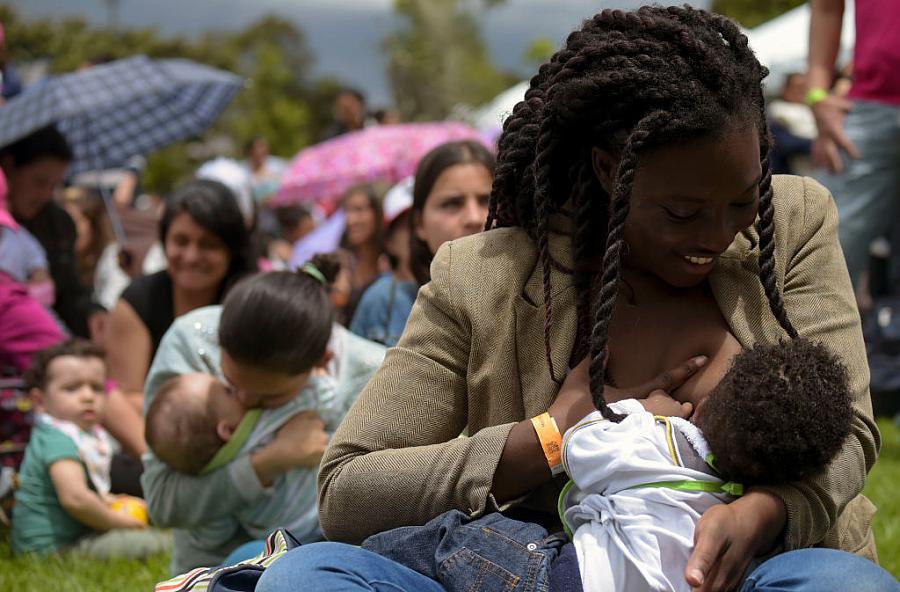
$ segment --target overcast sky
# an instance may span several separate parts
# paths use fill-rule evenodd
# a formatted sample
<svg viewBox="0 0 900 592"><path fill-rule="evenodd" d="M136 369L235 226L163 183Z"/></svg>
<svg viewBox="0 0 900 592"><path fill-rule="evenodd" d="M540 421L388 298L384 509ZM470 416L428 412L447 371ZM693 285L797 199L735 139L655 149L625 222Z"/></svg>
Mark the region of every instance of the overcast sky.
<svg viewBox="0 0 900 592"><path fill-rule="evenodd" d="M393 0L119 0L118 20L122 27L156 27L164 34L192 34L211 29L240 29L266 14L273 13L296 22L303 30L316 56L316 73L336 76L366 92L373 107L391 102L380 45L385 36L399 25L392 13ZM607 7L634 7L647 2L636 0L508 0L505 5L487 12L482 25L482 33L493 59L499 66L527 77L531 73L521 59L525 50L536 37L548 37L559 43L584 19ZM11 4L25 17L81 15L95 24L107 23L107 2L100 0L12 0ZM702 7L709 5L709 0L698 0L690 3Z"/></svg>

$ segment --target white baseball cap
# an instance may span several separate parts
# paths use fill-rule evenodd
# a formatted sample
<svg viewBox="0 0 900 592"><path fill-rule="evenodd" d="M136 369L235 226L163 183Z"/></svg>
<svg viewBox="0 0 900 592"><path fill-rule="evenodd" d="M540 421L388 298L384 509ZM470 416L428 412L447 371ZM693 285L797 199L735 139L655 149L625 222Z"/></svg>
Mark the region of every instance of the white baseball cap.
<svg viewBox="0 0 900 592"><path fill-rule="evenodd" d="M414 176L409 176L402 180L390 189L385 195L383 202L383 217L385 226L389 225L401 215L410 209L413 204L413 196L412 192L414 183Z"/></svg>

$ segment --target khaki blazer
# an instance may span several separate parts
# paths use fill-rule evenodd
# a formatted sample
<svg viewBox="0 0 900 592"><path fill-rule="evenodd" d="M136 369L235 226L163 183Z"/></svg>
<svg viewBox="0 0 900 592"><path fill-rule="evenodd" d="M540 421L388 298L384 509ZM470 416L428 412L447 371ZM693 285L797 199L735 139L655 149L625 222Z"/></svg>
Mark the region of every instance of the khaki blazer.
<svg viewBox="0 0 900 592"><path fill-rule="evenodd" d="M437 252L432 267L432 281L421 289L403 335L340 425L325 455L319 477L320 521L327 538L356 543L370 534L403 525L421 524L452 507L474 515L498 508L490 492L493 476L510 429L518 422L546 411L559 389L550 376L544 353L542 275L535 245L523 230L506 227L448 243ZM853 292L837 237L837 212L829 192L810 178L774 177L776 272L790 320L801 335L822 343L841 356L849 371L855 415L850 438L826 472L807 481L767 488L784 501L788 517L782 545L787 550L822 544L876 558L870 523L875 507L860 493L879 448L879 435L872 416L867 361ZM717 302L734 335L746 349L757 342L773 343L785 335L770 311L758 275L758 242L754 229L741 233L719 260L710 281ZM553 270L551 283L553 297L552 358L555 369L566 369L576 334L576 295L571 276ZM562 479L546 483L527 498L528 505L553 513ZM571 265L570 238L555 234L551 241L551 254L564 265ZM468 426L469 438L456 438Z"/></svg>

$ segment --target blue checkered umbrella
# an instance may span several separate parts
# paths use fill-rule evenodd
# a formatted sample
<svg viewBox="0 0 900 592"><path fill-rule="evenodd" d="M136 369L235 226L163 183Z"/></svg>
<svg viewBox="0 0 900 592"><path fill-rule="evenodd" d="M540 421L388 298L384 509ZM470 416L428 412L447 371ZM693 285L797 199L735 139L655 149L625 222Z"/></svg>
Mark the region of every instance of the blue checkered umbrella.
<svg viewBox="0 0 900 592"><path fill-rule="evenodd" d="M0 108L0 146L5 146L53 122L71 144L75 157L68 171L71 176L80 172L122 166L128 159L202 132L213 123L242 85L242 79L236 75L183 59L150 60L143 55L104 64L85 70L52 78L29 88Z"/></svg>

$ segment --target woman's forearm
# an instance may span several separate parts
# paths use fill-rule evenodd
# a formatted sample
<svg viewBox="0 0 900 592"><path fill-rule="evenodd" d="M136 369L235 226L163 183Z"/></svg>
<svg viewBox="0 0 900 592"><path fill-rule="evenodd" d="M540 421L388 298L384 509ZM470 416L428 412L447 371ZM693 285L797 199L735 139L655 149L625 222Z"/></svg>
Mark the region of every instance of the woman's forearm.
<svg viewBox="0 0 900 592"><path fill-rule="evenodd" d="M511 431L504 447L493 479L492 492L498 503L505 503L529 492L552 478L550 470L530 419L517 424Z"/></svg>
<svg viewBox="0 0 900 592"><path fill-rule="evenodd" d="M747 516L752 518L756 525L756 531L750 539L754 547L754 556L768 555L782 538L787 519L787 510L781 499L769 492L751 489L744 496L733 502L734 506Z"/></svg>
<svg viewBox="0 0 900 592"><path fill-rule="evenodd" d="M462 439L449 434L439 443L416 446L400 446L397 442L387 441L388 449L360 452L365 446L362 439L348 432L356 427L353 421L345 422L339 428L324 458L319 475L319 514L323 532L328 539L357 544L372 534L405 525L422 524L447 510L458 509L472 516L496 509L491 496L492 482L504 444L515 424L506 424L484 428L471 437Z"/></svg>

